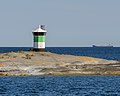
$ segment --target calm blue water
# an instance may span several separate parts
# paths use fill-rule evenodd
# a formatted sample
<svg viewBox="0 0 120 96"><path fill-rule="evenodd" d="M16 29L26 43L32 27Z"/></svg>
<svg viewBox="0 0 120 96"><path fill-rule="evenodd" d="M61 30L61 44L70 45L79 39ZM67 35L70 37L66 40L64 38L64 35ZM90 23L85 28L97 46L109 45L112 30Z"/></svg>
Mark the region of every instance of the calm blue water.
<svg viewBox="0 0 120 96"><path fill-rule="evenodd" d="M0 96L120 96L120 77L118 76L33 76L21 77L18 76L14 77L0 77ZM96 57L114 60L120 60L120 47L112 48L101 48L83 47L47 47L46 50L52 52L54 52L60 54L66 54L88 56ZM0 53L7 52L24 50L26 51L30 49L29 47L0 47Z"/></svg>
<svg viewBox="0 0 120 96"><path fill-rule="evenodd" d="M47 77L39 76L31 76L29 77L0 77L0 96L120 96L120 77L118 76L82 76L67 76L69 77L61 76L45 76Z"/></svg>
<svg viewBox="0 0 120 96"><path fill-rule="evenodd" d="M120 60L120 47L105 48L101 48L87 47L47 47L46 50L52 52L60 54L68 54L80 56L90 56L100 58L111 60ZM0 53L5 52L18 51L22 50L26 51L30 49L30 47L0 47Z"/></svg>

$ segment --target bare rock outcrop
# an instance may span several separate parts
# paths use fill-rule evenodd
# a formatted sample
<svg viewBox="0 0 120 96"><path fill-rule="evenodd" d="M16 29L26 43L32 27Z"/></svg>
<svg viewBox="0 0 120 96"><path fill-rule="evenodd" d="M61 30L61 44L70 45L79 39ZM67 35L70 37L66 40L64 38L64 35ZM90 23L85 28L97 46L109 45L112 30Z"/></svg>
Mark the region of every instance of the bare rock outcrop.
<svg viewBox="0 0 120 96"><path fill-rule="evenodd" d="M120 75L120 65L119 61L108 60L96 58L89 57L83 56L64 55L63 55L47 52L34 52L30 51L28 52L20 51L18 52L12 52L0 54L0 75L3 76L11 76L9 75L16 76L34 75Z"/></svg>

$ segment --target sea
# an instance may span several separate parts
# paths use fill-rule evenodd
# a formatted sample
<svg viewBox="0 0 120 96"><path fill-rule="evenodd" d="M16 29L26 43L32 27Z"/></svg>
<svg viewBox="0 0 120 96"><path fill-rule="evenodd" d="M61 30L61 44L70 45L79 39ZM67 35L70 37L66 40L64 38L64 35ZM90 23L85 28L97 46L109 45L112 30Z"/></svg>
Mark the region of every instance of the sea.
<svg viewBox="0 0 120 96"><path fill-rule="evenodd" d="M0 80L0 96L120 96L120 76L9 76L3 77L1 75ZM48 47L47 46L46 51L55 53L60 54L66 54L78 56L90 56L92 57L105 59L112 60L120 60L120 47L101 48L95 47L96 48L92 47ZM12 52L23 51L29 51L31 47L0 47L0 53Z"/></svg>

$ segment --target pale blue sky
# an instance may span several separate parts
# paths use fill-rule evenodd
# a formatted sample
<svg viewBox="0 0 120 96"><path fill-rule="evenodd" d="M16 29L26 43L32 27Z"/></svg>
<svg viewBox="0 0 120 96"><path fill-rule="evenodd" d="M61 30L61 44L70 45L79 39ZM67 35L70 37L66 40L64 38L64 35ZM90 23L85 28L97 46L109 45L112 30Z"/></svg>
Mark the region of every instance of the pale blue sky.
<svg viewBox="0 0 120 96"><path fill-rule="evenodd" d="M120 46L120 0L0 0L0 45L1 47L6 46L20 46L20 47L24 46L32 47L32 30L36 29L37 28L39 24L45 24L48 32L46 37L47 41L46 45L49 47L54 46L81 46L79 47L86 46L92 46L92 44L101 45L105 45L112 44L115 46Z"/></svg>

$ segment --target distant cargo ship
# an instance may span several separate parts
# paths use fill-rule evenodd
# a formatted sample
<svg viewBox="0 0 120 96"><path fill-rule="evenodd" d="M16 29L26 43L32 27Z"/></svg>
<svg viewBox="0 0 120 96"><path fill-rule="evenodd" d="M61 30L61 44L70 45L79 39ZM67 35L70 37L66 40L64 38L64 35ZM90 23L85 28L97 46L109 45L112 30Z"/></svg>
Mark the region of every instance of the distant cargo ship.
<svg viewBox="0 0 120 96"><path fill-rule="evenodd" d="M105 46L101 46L91 45L94 47L114 47L111 45Z"/></svg>

